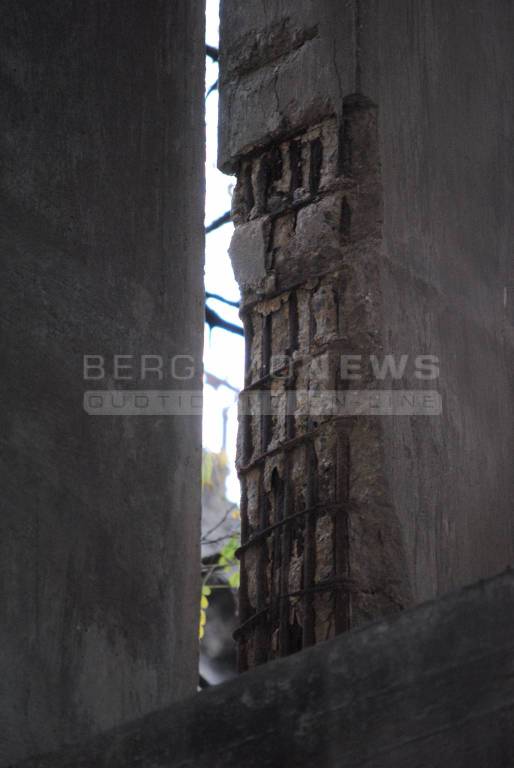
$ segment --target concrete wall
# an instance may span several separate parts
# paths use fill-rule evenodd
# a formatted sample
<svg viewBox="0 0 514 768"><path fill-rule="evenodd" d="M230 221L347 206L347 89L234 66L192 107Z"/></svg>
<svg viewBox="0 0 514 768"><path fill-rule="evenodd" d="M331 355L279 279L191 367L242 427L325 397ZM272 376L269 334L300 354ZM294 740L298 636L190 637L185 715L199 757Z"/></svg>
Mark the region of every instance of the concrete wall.
<svg viewBox="0 0 514 768"><path fill-rule="evenodd" d="M282 592L315 585L316 561L329 578L342 584L346 602L340 629L416 603L501 570L514 561L514 436L513 383L514 358L512 228L509 221L514 189L509 137L513 127L512 101L508 97L508 77L513 68L513 6L508 0L339 0L240 4L224 0L222 12L220 168L238 172L239 183L233 210L237 228L232 250L251 336L249 388L265 387L256 349L291 353L291 311L285 309L296 292L299 374L308 385L310 361L328 350L328 354L435 355L440 359L440 378L434 382L419 382L410 363L405 377L394 387L438 389L444 406L441 417L377 417L354 419L336 428L347 458L340 465L336 446L329 457L316 447L317 432L307 432L322 470L318 500L333 520L315 530L316 552L298 565L303 576L282 579ZM239 458L242 474L263 466L260 490L253 493L243 530L248 540L281 519L272 499L263 502L270 515L259 518L251 503L271 493L270 478L276 466L282 482L284 474L275 457L292 450L277 420L266 446ZM318 187L291 186L299 145L304 180L312 168L313 139L323 152ZM266 599L274 600L272 586L259 604L249 585L246 618L256 623ZM249 543L242 591L259 567ZM299 489L308 474L292 453L293 486ZM310 379L311 385L332 389L339 373L335 367L323 384ZM270 652L274 627L256 643ZM366 380L359 387L387 388L391 383ZM329 538L330 563L318 549ZM327 490L343 478L344 492ZM295 509L308 507L304 492ZM270 559L281 568L276 548ZM301 611L293 619L304 623Z"/></svg>
<svg viewBox="0 0 514 768"><path fill-rule="evenodd" d="M442 419L389 421L385 425L385 451L392 503L399 512L411 571L414 598L419 601L503 569L514 562L514 325L512 321L514 171L508 146L514 125L514 109L508 98L508 74L513 68L514 7L508 0L433 2L426 3L374 2L361 4L361 89L379 104L384 203L382 290L384 343L396 349L429 351L441 358L439 388L443 398Z"/></svg>
<svg viewBox="0 0 514 768"><path fill-rule="evenodd" d="M82 409L84 389L145 388L138 375L127 383L112 381L112 354L191 355L201 360L203 331L203 128L204 14L202 1L127 0L110 2L2 0L0 149L2 160L0 227L2 259L1 290L2 320L0 580L0 765L85 737L167 704L195 690L197 675L197 605L200 504L200 419L190 417L91 417ZM82 373L83 354L105 355L109 379L84 383ZM157 382L161 389L202 387L198 364L193 380Z"/></svg>
<svg viewBox="0 0 514 768"><path fill-rule="evenodd" d="M18 768L183 768L191 765L197 768L310 768L314 765L326 768L506 768L514 763L514 669L513 622L514 578L510 572L406 612L400 616L349 633L287 659L278 660L139 721L102 736L77 749L28 761Z"/></svg>

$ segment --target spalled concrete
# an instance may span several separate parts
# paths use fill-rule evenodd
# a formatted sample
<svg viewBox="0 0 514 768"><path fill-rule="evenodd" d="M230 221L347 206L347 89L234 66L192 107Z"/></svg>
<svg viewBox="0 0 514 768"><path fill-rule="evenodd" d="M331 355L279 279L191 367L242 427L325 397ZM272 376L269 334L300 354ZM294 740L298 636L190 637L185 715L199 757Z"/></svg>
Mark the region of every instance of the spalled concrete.
<svg viewBox="0 0 514 768"><path fill-rule="evenodd" d="M243 521L242 634L253 638L249 665L319 640L315 591L334 589L332 606L318 605L329 634L499 572L514 562L514 360L512 228L510 222L514 193L511 141L514 119L507 78L513 69L514 8L509 0L370 0L252 3L243 12L235 0L222 3L219 167L239 174L233 213L236 226L232 257L239 265L248 255L237 231L267 217L271 232L263 275L249 287L241 281L248 348L247 388L274 391L280 386L270 380L269 360L276 354L293 358L289 389L432 389L442 396L442 415L361 417L334 425L307 419L299 406L288 420L284 411L269 420L242 419L239 467L243 478ZM360 381L341 380L341 354L362 355L363 359L407 356L410 363L399 380L375 377L368 364ZM427 354L437 359L438 378L421 381L414 361ZM328 377L312 376L312 363L326 360ZM310 453L300 450L297 440L310 441Z"/></svg>
<svg viewBox="0 0 514 768"><path fill-rule="evenodd" d="M198 417L90 417L81 402L85 389L133 388L200 389L203 328L203 76L204 68L203 3L195 1L41 2L3 0L1 4L2 107L0 121L1 182L2 320L0 579L0 765L83 738L177 700L196 689L197 669L201 430ZM132 355L137 369L141 354L162 355L168 372L165 379L114 381L112 355ZM176 382L168 374L173 355L192 355L198 363L192 380ZM102 381L83 381L84 355L104 355L108 374Z"/></svg>

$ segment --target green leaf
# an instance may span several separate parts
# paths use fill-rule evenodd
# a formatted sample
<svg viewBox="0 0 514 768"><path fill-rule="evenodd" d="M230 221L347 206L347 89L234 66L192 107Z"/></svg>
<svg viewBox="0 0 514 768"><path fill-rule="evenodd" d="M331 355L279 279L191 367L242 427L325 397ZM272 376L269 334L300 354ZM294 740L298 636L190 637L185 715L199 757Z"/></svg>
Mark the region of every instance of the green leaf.
<svg viewBox="0 0 514 768"><path fill-rule="evenodd" d="M228 577L228 582L231 588L238 589L240 585L240 575L239 568L238 568Z"/></svg>
<svg viewBox="0 0 514 768"><path fill-rule="evenodd" d="M229 585L236 590L239 586L240 580L240 569L238 560L236 556L236 551L239 546L239 538L237 534L234 534L225 545L221 551L218 563L222 568Z"/></svg>

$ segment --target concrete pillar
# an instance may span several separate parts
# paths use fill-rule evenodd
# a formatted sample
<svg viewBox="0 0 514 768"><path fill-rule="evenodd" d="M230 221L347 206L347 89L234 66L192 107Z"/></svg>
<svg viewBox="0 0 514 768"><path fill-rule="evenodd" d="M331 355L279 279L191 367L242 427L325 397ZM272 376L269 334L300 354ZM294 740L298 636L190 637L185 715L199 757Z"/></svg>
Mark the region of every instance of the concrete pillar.
<svg viewBox="0 0 514 768"><path fill-rule="evenodd" d="M248 351L246 395L275 395L275 411L241 418L239 464L242 481L243 532L240 648L243 668L291 652L350 628L500 571L514 562L513 378L514 360L512 233L509 222L514 186L508 137L514 120L505 79L512 68L513 12L508 0L410 0L294 1L246 4L226 0L222 3L220 168L237 173L232 258L242 292ZM347 398L349 392L415 391L402 404L415 409L408 415L377 415L371 404L358 416L315 412L302 394L309 390ZM388 355L394 357L395 373L383 374Z"/></svg>
<svg viewBox="0 0 514 768"><path fill-rule="evenodd" d="M201 0L49 2L2 0L1 57L2 76L1 143L2 335L0 573L0 765L80 739L163 706L195 690L197 671L201 430L198 416L89 416L82 404L85 390L200 389L203 328L203 131L204 9ZM89 382L83 379L83 355L103 356L106 376ZM182 354L193 357L196 368L190 379L171 377L171 359ZM165 375L140 376L142 355L162 355ZM176 360L175 375L188 376L189 360ZM113 355L134 356L117 362L133 367L114 370Z"/></svg>

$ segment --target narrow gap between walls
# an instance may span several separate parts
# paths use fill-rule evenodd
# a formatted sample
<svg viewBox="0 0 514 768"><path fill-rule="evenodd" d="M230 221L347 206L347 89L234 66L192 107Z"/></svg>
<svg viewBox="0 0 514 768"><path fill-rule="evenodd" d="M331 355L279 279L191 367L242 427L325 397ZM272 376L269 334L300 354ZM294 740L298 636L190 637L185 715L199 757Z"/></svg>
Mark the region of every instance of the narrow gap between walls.
<svg viewBox="0 0 514 768"><path fill-rule="evenodd" d="M236 646L232 635L237 625L237 590L239 583L239 563L235 555L240 539L240 487L235 468L237 428L237 397L243 386L245 358L243 329L239 314L239 292L228 254L233 228L230 215L232 190L235 180L217 170L219 10L219 0L206 0L206 72L205 105L206 128L205 277L204 409L203 426L201 575L202 589L199 623L200 654L199 687L203 688L223 682L236 674Z"/></svg>

